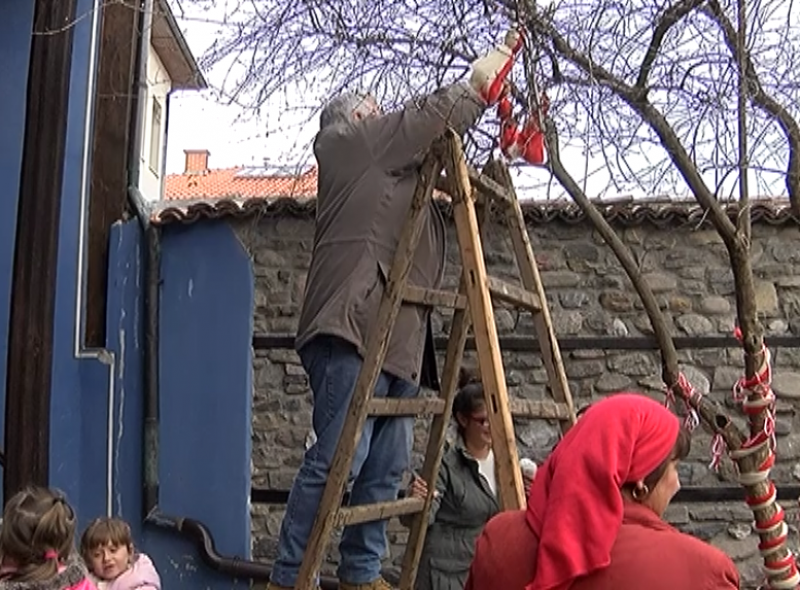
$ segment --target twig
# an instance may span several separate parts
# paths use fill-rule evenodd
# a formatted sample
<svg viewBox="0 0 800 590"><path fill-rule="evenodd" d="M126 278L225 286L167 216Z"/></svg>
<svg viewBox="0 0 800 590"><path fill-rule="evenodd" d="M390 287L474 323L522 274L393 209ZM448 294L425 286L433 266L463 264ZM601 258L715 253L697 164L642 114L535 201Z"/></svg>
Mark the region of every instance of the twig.
<svg viewBox="0 0 800 590"><path fill-rule="evenodd" d="M737 38L738 59L737 100L738 145L739 153L738 171L739 175L738 181L740 200L740 211L737 221L737 227L742 237L749 246L751 235L751 220L748 187L748 167L747 108L748 100L746 69L746 0L737 0L738 33Z"/></svg>
<svg viewBox="0 0 800 590"><path fill-rule="evenodd" d="M635 86L638 91L646 93L647 89L646 85L653 65L659 53L664 38L671 27L692 11L702 4L706 0L683 0L671 6L670 6L663 12L656 25L651 40L644 58L640 67Z"/></svg>
<svg viewBox="0 0 800 590"><path fill-rule="evenodd" d="M740 54L736 30L717 0L709 0L707 9L702 11L721 27L726 44L737 62L744 64L744 69L747 89L753 103L781 127L788 143L789 151L789 160L786 173L786 186L795 216L800 214L800 126L787 109L766 92L761 83L752 60L745 50Z"/></svg>

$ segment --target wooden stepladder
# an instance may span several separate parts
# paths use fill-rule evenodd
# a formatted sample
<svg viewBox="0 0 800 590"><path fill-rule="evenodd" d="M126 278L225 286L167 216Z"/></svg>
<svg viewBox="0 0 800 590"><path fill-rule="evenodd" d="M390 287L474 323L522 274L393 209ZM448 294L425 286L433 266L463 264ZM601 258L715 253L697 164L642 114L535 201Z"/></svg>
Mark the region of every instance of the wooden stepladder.
<svg viewBox="0 0 800 590"><path fill-rule="evenodd" d="M432 147L421 168L420 177L390 271L373 332L369 335L365 357L296 583L295 590L312 590L334 528L414 513L402 568L400 590L412 590L428 524L428 517L435 484L444 451L447 429L457 386L459 371L471 325L481 374L496 463L498 499L503 510L522 508L525 501L512 415L560 420L564 432L576 421L574 409L543 288L520 207L506 167L494 161L485 175L467 168L459 137L450 129ZM368 505L341 507L355 451L368 416L408 416L421 414L434 414L422 472L431 492L426 499L408 498ZM407 399L373 398L373 391L384 362L393 327L403 302L422 305L451 307L454 311L438 397ZM462 264L462 277L458 292L422 289L407 282L421 233L428 204L443 168L446 174L445 187L451 198ZM493 299L532 312L534 325L554 401L509 400L493 307ZM487 205L483 199L476 205L474 187L503 208L520 274L521 286L487 276L479 224Z"/></svg>

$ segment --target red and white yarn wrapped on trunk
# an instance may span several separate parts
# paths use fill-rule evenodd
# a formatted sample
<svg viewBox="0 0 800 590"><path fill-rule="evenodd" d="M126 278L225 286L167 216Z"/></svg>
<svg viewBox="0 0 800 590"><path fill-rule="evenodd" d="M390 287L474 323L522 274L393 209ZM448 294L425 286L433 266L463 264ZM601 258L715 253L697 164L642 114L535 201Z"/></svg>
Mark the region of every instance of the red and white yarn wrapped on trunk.
<svg viewBox="0 0 800 590"><path fill-rule="evenodd" d="M678 382L675 387L685 393L682 398L686 414L684 426L689 432L693 432L700 422L699 416L695 409L691 407L688 400L695 399L699 401L702 397L702 393L696 390L689 380L688 380L683 373L678 373ZM669 407L678 408L673 390L666 386L664 387L666 398L664 403L665 407Z"/></svg>
<svg viewBox="0 0 800 590"><path fill-rule="evenodd" d="M737 449L729 449L729 454L738 467L742 460L755 454L766 451L766 457L756 469L748 472L739 471L738 482L746 489L746 502L755 515L754 530L760 537L759 550L764 562L768 580L762 590L792 590L800 586L800 576L794 555L786 547L788 532L784 510L777 502L777 489L769 477L776 460L775 417L776 398L771 386L772 378L771 352L764 344L761 355L761 365L753 378L741 377L733 387L733 399L740 403L751 424L751 436ZM711 466L716 469L727 446L721 434L715 434L712 443L712 456ZM684 401L691 400L698 404L701 396L681 373L677 385L683 393ZM766 486L767 492L759 496L752 495L753 488L761 485ZM668 389L666 404L675 401L672 391ZM737 327L735 336L741 341L741 331ZM759 426L763 415L763 427Z"/></svg>
<svg viewBox="0 0 800 590"><path fill-rule="evenodd" d="M767 449L767 457L754 472L739 472L738 481L744 486L752 486L760 484L768 484L767 492L759 497L747 495L746 502L756 516L754 530L762 538L758 548L764 561L768 579L767 587L773 590L791 590L800 585L800 576L794 555L784 547L789 535L783 507L777 503L777 491L769 476L776 459L775 416L776 397L772 388L772 358L770 350L764 344L761 353L761 365L753 378L741 377L733 387L733 399L739 403L752 424L763 415L763 427L752 433L739 449L730 450L729 455L735 462ZM773 511L771 518L759 520L758 514ZM773 559L778 552L787 554L784 558ZM743 339L738 327L735 332L737 339Z"/></svg>

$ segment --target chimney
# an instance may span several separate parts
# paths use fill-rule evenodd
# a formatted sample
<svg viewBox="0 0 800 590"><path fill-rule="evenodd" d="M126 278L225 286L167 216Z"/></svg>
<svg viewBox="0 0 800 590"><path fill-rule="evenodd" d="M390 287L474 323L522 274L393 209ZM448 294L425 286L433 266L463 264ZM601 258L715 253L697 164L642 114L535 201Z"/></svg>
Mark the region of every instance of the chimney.
<svg viewBox="0 0 800 590"><path fill-rule="evenodd" d="M185 156L185 169L184 174L206 174L208 171L208 160L211 153L207 150L184 150Z"/></svg>

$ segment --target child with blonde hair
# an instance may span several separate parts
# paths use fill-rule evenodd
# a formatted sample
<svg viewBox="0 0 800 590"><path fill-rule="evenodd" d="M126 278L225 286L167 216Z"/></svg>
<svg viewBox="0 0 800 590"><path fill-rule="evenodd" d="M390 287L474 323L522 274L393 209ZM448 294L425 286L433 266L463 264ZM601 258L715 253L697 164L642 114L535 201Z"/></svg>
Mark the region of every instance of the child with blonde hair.
<svg viewBox="0 0 800 590"><path fill-rule="evenodd" d="M135 552L130 527L125 521L118 518L98 518L93 521L83 533L81 541L81 553L93 577L99 590L161 590L160 578L151 559L145 554Z"/></svg>
<svg viewBox="0 0 800 590"><path fill-rule="evenodd" d="M88 578L86 567L74 549L76 519L74 511L61 494L49 489L37 487L30 487L15 494L6 504L0 534L0 590L97 590Z"/></svg>

